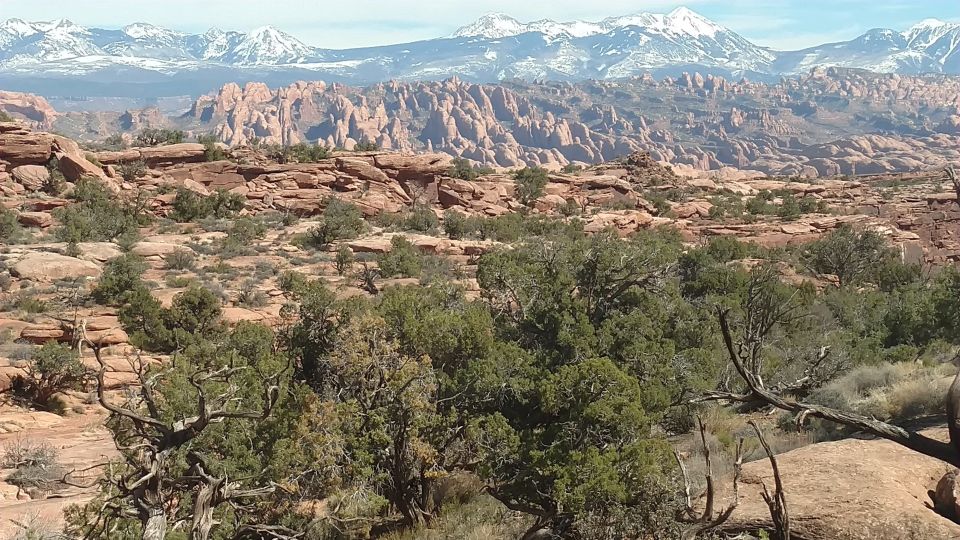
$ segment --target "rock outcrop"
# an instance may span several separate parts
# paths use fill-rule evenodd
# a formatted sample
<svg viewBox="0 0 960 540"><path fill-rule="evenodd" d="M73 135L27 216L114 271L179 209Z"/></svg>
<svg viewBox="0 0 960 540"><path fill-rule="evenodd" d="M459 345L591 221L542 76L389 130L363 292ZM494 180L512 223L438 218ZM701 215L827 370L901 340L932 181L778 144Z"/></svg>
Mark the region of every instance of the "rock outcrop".
<svg viewBox="0 0 960 540"><path fill-rule="evenodd" d="M659 81L646 77L621 82L474 84L455 79L430 83L387 82L362 89L320 82L299 82L275 90L262 83L231 84L197 100L185 116L164 121L151 112L148 124L171 123L198 133L213 132L223 142L234 147L254 140L285 145L308 142L351 150L359 142L376 143L382 150L441 152L500 167L536 165L557 169L572 163L596 164L643 149L659 160L700 170L747 169L780 176L818 177L906 172L941 166L957 159L960 82L955 78L872 75L848 70L818 69L805 76L770 84L728 81L722 77L695 73ZM710 111L688 105L693 97L711 99ZM841 104L857 102L857 115Z"/></svg>
<svg viewBox="0 0 960 540"><path fill-rule="evenodd" d="M10 266L11 274L21 279L50 283L58 280L91 277L99 277L102 271L99 265L92 262L50 252L29 252Z"/></svg>

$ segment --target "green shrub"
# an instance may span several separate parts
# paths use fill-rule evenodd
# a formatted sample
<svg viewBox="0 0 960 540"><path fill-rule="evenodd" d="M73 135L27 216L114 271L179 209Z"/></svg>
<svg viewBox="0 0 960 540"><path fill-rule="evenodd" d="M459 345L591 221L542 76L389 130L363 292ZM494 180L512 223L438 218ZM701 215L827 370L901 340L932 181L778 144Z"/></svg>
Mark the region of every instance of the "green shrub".
<svg viewBox="0 0 960 540"><path fill-rule="evenodd" d="M13 239L19 236L22 230L15 212L0 205L0 241L7 243L11 243Z"/></svg>
<svg viewBox="0 0 960 540"><path fill-rule="evenodd" d="M143 287L142 276L147 268L145 260L140 256L133 254L125 254L109 261L105 267L98 284L93 290L92 295L95 301L103 305L122 305L130 294L138 288Z"/></svg>
<svg viewBox="0 0 960 540"><path fill-rule="evenodd" d="M402 236L396 236L391 239L391 251L381 255L377 259L379 268L383 277L419 277L423 268L423 257L416 246Z"/></svg>
<svg viewBox="0 0 960 540"><path fill-rule="evenodd" d="M21 291L13 297L10 303L10 307L28 315L32 315L45 313L49 310L49 305L38 297L32 290Z"/></svg>
<svg viewBox="0 0 960 540"><path fill-rule="evenodd" d="M205 151L204 155L206 161L210 162L226 160L227 156L226 152L221 148L215 135L203 135L198 137L198 142L204 145Z"/></svg>
<svg viewBox="0 0 960 540"><path fill-rule="evenodd" d="M574 174L579 172L583 170L582 166L575 164L571 163L566 165L562 168L562 172L566 174Z"/></svg>
<svg viewBox="0 0 960 540"><path fill-rule="evenodd" d="M356 152L371 152L379 150L379 146L375 142L367 140L359 142L355 145L354 150Z"/></svg>
<svg viewBox="0 0 960 540"><path fill-rule="evenodd" d="M127 148L128 146L124 139L123 135L118 133L119 134L112 135L105 138L102 144L102 148L109 150L122 150Z"/></svg>
<svg viewBox="0 0 960 540"><path fill-rule="evenodd" d="M317 144L313 145L303 143L299 143L294 145L283 147L284 146L274 145L266 148L266 153L269 158L280 163L315 163L330 157L330 150L326 147Z"/></svg>
<svg viewBox="0 0 960 540"><path fill-rule="evenodd" d="M335 241L356 238L367 228L361 211L356 205L334 198L328 198L320 221L316 227L309 232L309 239L311 244L318 247L328 245Z"/></svg>
<svg viewBox="0 0 960 540"><path fill-rule="evenodd" d="M223 333L221 298L208 289L194 284L185 291L175 296L171 308L166 308L144 288L138 288L126 298L127 303L119 310L118 317L132 344L147 351L168 353L186 348L190 345L219 337Z"/></svg>
<svg viewBox="0 0 960 540"><path fill-rule="evenodd" d="M59 162L58 158L54 157L45 165L49 173L49 177L44 182L40 189L45 193L52 196L59 196L66 189L66 180L59 167Z"/></svg>
<svg viewBox="0 0 960 540"><path fill-rule="evenodd" d="M548 175L546 170L538 167L527 167L514 173L513 177L516 188L516 195L519 202L525 206L529 206L535 200L543 196L545 187L548 182Z"/></svg>
<svg viewBox="0 0 960 540"><path fill-rule="evenodd" d="M353 265L355 261L355 256L351 248L345 244L341 244L338 248L335 258L335 265L338 275L342 276L346 274Z"/></svg>
<svg viewBox="0 0 960 540"><path fill-rule="evenodd" d="M147 168L146 163L141 160L134 160L136 161L122 162L119 164L118 171L125 182L132 183L146 174Z"/></svg>
<svg viewBox="0 0 960 540"><path fill-rule="evenodd" d="M177 270L182 271L193 270L196 265L196 258L192 251L180 248L174 251L166 256L164 260L166 270Z"/></svg>
<svg viewBox="0 0 960 540"><path fill-rule="evenodd" d="M181 222L191 222L209 216L209 210L205 200L202 196L191 190L184 188L178 188L176 197L173 203L173 212L170 216L176 221Z"/></svg>
<svg viewBox="0 0 960 540"><path fill-rule="evenodd" d="M470 164L470 160L459 157L453 159L451 168L448 172L449 177L470 181L474 181L480 176L494 173L493 168Z"/></svg>
<svg viewBox="0 0 960 540"><path fill-rule="evenodd" d="M262 291L258 289L258 283L254 280L247 280L242 284L238 294L236 304L243 307L250 308L261 308L269 304L269 297Z"/></svg>
<svg viewBox="0 0 960 540"><path fill-rule="evenodd" d="M138 227L149 223L150 218L142 206L130 204L118 198L110 192L97 179L81 178L76 184L71 194L76 203L55 210L54 214L60 222L60 226L54 230L54 236L60 241L70 243L97 241L113 241L124 235L138 235Z"/></svg>
<svg viewBox="0 0 960 540"><path fill-rule="evenodd" d="M836 276L841 286L856 284L874 279L876 270L889 255L889 250L884 239L878 232L871 230L858 230L846 224L839 227L823 238L808 245L801 254L801 260L809 268L819 274L827 274Z"/></svg>
<svg viewBox="0 0 960 540"><path fill-rule="evenodd" d="M17 377L12 384L14 394L42 408L47 408L53 405L53 397L58 393L70 390L83 390L90 379L90 372L80 360L77 351L66 345L49 341L33 353L24 369L26 373Z"/></svg>
<svg viewBox="0 0 960 540"><path fill-rule="evenodd" d="M469 232L468 219L463 213L453 210L447 210L444 214L443 219L444 231L450 239L460 240L467 236Z"/></svg>
<svg viewBox="0 0 960 540"><path fill-rule="evenodd" d="M768 199L760 195L747 199L746 208L747 212L752 215L765 215L774 213L776 210L775 206L771 204Z"/></svg>
<svg viewBox="0 0 960 540"><path fill-rule="evenodd" d="M223 257L232 257L244 255L248 255L256 252L252 249L255 241L261 239L266 233L267 227L261 220L244 217L234 221L227 233L227 237L223 239L220 245L220 255Z"/></svg>
<svg viewBox="0 0 960 540"><path fill-rule="evenodd" d="M14 119L7 112L0 110L0 122L6 122L4 123L14 122Z"/></svg>
<svg viewBox="0 0 960 540"><path fill-rule="evenodd" d="M221 219L231 217L243 209L245 205L244 196L223 190L219 190L205 197L181 186L178 190L173 205L174 212L170 215L174 220L182 223L195 221L212 216Z"/></svg>
<svg viewBox="0 0 960 540"><path fill-rule="evenodd" d="M435 230L439 226L439 221L435 213L429 205L421 204L415 204L409 214L405 218L404 223L405 229L421 232L430 232Z"/></svg>
<svg viewBox="0 0 960 540"><path fill-rule="evenodd" d="M146 147L158 146L162 145L183 143L185 136L183 131L160 128L146 128L139 133L135 140L135 146Z"/></svg>

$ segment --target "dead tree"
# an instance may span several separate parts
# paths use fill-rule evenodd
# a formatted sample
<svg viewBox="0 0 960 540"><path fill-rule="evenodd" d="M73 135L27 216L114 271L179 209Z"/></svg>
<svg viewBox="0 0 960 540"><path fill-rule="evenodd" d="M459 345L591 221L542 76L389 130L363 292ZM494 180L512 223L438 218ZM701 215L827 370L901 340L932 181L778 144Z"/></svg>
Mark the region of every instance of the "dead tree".
<svg viewBox="0 0 960 540"><path fill-rule="evenodd" d="M944 171L947 177L952 183L955 191L957 195L957 201L960 205L960 177L953 166L949 166Z"/></svg>
<svg viewBox="0 0 960 540"><path fill-rule="evenodd" d="M753 428L771 464L775 485L774 494L770 493L766 484L763 484L763 498L769 509L774 530L775 540L790 540L790 526L786 500L778 464L775 456L756 422L750 421L749 423Z"/></svg>
<svg viewBox="0 0 960 540"><path fill-rule="evenodd" d="M187 381L196 391L196 408L193 417L171 420L164 414L162 401L158 399L157 386L167 370L149 371L140 360L135 366L139 381L139 396L142 406L128 407L115 405L105 396L107 365L101 354L101 346L88 341L100 367L97 376L97 399L110 414L110 423L122 461L118 471L101 480L107 496L86 538L97 538L109 534L110 520L115 519L136 519L142 524L142 540L164 540L171 523L177 523L183 493L193 493L193 506L189 515L192 520L190 540L207 540L214 524L212 511L221 504L240 506L242 501L265 496L274 491L275 486L268 484L244 489L240 482L216 476L207 465L201 454L195 451L187 452L189 468L183 475L174 472L175 453L202 434L210 426L232 419L262 420L269 417L278 399L280 373L265 377L263 385L263 407L257 410L243 409L238 396L239 388L231 380L245 368L228 366L216 369L199 370L188 377ZM221 385L226 389L215 395L210 395L209 384Z"/></svg>
<svg viewBox="0 0 960 540"><path fill-rule="evenodd" d="M703 496L706 500L703 512L697 512L691 494L691 486L685 463L680 453L676 451L674 453L684 481L685 504L678 521L688 524L682 531L680 540L694 540L701 534L718 528L730 518L739 503L739 481L742 469L743 455L743 439L738 444L734 468L732 503L722 511L715 512L716 497L711 454L706 438L706 429L702 419L698 415L697 420L705 463L705 475L706 487Z"/></svg>
<svg viewBox="0 0 960 540"><path fill-rule="evenodd" d="M376 296L379 292L379 288L376 283L376 279L379 277L380 273L379 269L369 267L366 261L362 261L362 269L358 274L361 288L370 294Z"/></svg>
<svg viewBox="0 0 960 540"><path fill-rule="evenodd" d="M735 353L749 372L755 374L755 381L758 386L766 389L767 385L761 374L764 368L764 350L771 340L771 335L777 326L796 324L810 316L801 301L799 289L786 294L777 294L774 289L782 283L777 269L771 265L762 265L752 271L743 304L743 337L736 345ZM833 357L830 347L823 346L818 348L809 355L803 354L791 359L803 363L804 369L795 380L779 382L769 388L777 394L805 395L821 384L835 376L842 370L842 363ZM693 404L714 401L727 401L743 403L754 406L763 404L763 400L753 392L737 393L727 389L728 383L724 383L719 390L709 391L694 397L690 400Z"/></svg>
<svg viewBox="0 0 960 540"><path fill-rule="evenodd" d="M717 396L713 398L735 401L760 401L774 407L797 414L797 426L801 427L807 418L812 417L829 421L897 443L917 452L943 461L957 467L960 463L960 422L955 411L960 411L960 373L952 386L947 407L950 412L948 419L951 435L951 443L946 443L926 436L917 432L864 416L814 404L794 400L765 387L759 374L749 368L743 350L734 340L729 321L729 311L721 309L717 313L726 350L736 371L748 388L744 394L727 393L721 397Z"/></svg>

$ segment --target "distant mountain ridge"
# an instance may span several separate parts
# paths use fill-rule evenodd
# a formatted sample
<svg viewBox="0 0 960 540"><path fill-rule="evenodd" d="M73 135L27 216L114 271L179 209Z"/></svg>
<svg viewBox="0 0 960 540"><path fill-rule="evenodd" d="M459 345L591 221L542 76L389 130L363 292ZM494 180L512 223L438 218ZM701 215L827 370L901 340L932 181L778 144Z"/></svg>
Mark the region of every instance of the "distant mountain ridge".
<svg viewBox="0 0 960 540"><path fill-rule="evenodd" d="M725 76L770 79L807 72L814 67L833 66L903 74L937 73L960 74L960 24L928 19L904 31L874 29L850 41L828 44L799 51L777 51L756 45L739 34L682 6L666 14L641 13L597 21L556 22L548 19L525 23L503 14L489 14L445 37L411 43L343 50L315 48L270 25L246 33L213 29L201 34L188 34L144 23L132 24L118 30L81 27L66 19L35 23L13 18L0 23L0 87L49 95L154 95L196 94L229 81L262 81L272 85L288 84L299 79L364 84L393 80L441 80L455 75L467 80L489 82L507 79L576 81L630 78L650 72L660 76L696 70Z"/></svg>

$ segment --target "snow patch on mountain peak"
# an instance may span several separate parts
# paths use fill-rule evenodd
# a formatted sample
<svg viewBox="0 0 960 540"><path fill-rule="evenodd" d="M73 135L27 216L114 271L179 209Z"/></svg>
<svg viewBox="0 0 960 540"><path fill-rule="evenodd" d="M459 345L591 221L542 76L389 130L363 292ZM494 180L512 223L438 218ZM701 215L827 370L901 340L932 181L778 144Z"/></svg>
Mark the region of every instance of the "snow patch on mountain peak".
<svg viewBox="0 0 960 540"><path fill-rule="evenodd" d="M724 32L725 28L716 24L695 12L685 7L678 7L664 17L665 29L677 33L697 37L715 37L717 33Z"/></svg>
<svg viewBox="0 0 960 540"><path fill-rule="evenodd" d="M526 26L515 19L503 13L490 13L481 17L472 24L462 27L451 36L455 38L474 37L481 37L489 39L498 39L518 35L527 31ZM553 22L551 21L540 21L543 22Z"/></svg>

